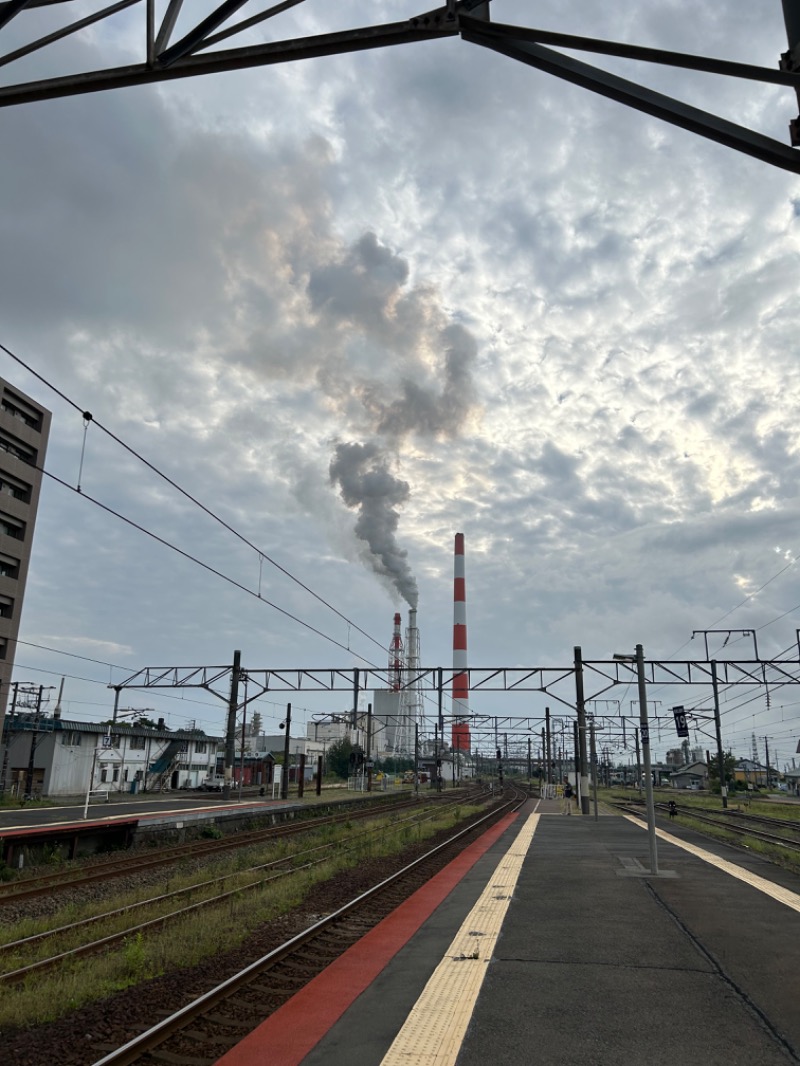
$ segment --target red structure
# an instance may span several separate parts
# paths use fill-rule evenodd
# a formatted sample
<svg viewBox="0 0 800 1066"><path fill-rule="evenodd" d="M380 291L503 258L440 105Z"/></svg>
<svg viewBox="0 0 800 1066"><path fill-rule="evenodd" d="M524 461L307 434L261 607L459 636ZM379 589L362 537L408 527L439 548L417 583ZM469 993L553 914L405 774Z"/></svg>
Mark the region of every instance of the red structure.
<svg viewBox="0 0 800 1066"><path fill-rule="evenodd" d="M469 689L467 669L467 635L464 534L458 532L455 536L454 572L453 678L452 697L453 720L452 731L452 747L454 751L469 751L471 745L469 724Z"/></svg>
<svg viewBox="0 0 800 1066"><path fill-rule="evenodd" d="M404 647L401 634L401 613L394 613L394 626L392 640L389 650L389 683L392 691L400 691L402 684L402 671L404 663Z"/></svg>

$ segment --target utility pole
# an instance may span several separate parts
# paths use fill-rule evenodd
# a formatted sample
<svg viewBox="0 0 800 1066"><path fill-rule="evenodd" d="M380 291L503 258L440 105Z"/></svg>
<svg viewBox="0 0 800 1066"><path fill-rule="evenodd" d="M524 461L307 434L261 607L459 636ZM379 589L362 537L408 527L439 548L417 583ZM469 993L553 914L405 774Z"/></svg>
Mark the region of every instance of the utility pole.
<svg viewBox="0 0 800 1066"><path fill-rule="evenodd" d="M594 819L598 820L597 777L597 768L595 738L595 724L593 718L590 725L590 753L592 776L592 784L594 807Z"/></svg>
<svg viewBox="0 0 800 1066"><path fill-rule="evenodd" d="M574 659L576 686L576 704L581 770L581 776L579 789L582 815L589 815L588 777L586 771L587 766L586 725L586 720L581 646L575 646L574 651Z"/></svg>
<svg viewBox="0 0 800 1066"><path fill-rule="evenodd" d="M636 644L636 660L640 710L640 733L644 765L649 845L651 867L650 871L652 875L658 875L658 863L655 827L655 821L649 729L643 647L641 644Z"/></svg>
<svg viewBox="0 0 800 1066"><path fill-rule="evenodd" d="M288 800L289 772L290 742L291 722L291 703L288 703L285 721L281 724L285 729L283 764L281 780L281 799Z"/></svg>
<svg viewBox="0 0 800 1066"><path fill-rule="evenodd" d="M546 759L546 780L548 784L552 783L552 775L551 771L552 761L552 741L551 732L550 711L549 707L545 707L545 727L546 749L545 755Z"/></svg>
<svg viewBox="0 0 800 1066"><path fill-rule="evenodd" d="M231 797L231 790L233 771L235 761L236 717L238 706L238 691L239 685L241 652L235 649L231 677L231 687L229 701L226 731L223 795L223 800L229 801Z"/></svg>
<svg viewBox="0 0 800 1066"><path fill-rule="evenodd" d="M38 744L40 718L43 687L40 685L38 689L33 732L31 736L29 757L25 784L24 799L32 799L34 770L35 754Z"/></svg>
<svg viewBox="0 0 800 1066"><path fill-rule="evenodd" d="M372 719L372 704L368 702L367 713L366 751L367 787L367 792L372 792L372 772L371 749Z"/></svg>
<svg viewBox="0 0 800 1066"><path fill-rule="evenodd" d="M764 740L765 740L766 762L766 778L767 776L766 787L768 791L770 787L770 765L769 752L768 739L765 735Z"/></svg>
<svg viewBox="0 0 800 1066"><path fill-rule="evenodd" d="M11 742L11 734L13 725L17 699L18 682L12 683L13 693L10 715L3 717L3 734L4 742L2 772L0 779L0 795L5 793L7 786L7 777L9 757L9 750Z"/></svg>
<svg viewBox="0 0 800 1066"><path fill-rule="evenodd" d="M418 799L419 789L419 727L418 722L415 721L414 726L414 789L415 795Z"/></svg>
<svg viewBox="0 0 800 1066"><path fill-rule="evenodd" d="M641 796L642 788L642 773L640 753L639 732L638 728L634 729L635 737L636 768L637 778L637 787L639 795Z"/></svg>
<svg viewBox="0 0 800 1066"><path fill-rule="evenodd" d="M721 734L721 724L716 660L711 660L711 667L715 729L722 804L724 809L728 807L727 790L727 783L725 777L725 768Z"/></svg>

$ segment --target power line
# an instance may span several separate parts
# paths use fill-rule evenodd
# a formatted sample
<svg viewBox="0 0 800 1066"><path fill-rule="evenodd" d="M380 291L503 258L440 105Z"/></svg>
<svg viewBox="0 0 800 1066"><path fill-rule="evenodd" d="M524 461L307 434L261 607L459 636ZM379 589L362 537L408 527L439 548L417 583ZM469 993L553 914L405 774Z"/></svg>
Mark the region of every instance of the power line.
<svg viewBox="0 0 800 1066"><path fill-rule="evenodd" d="M377 665L325 633L262 596L259 592L255 592L239 582L161 537L145 527L84 492L74 487L62 479L41 467L33 464L41 473L67 489L159 543L270 607L312 632L359 659L368 665L377 669Z"/></svg>
<svg viewBox="0 0 800 1066"><path fill-rule="evenodd" d="M384 645L350 619L265 552L260 549L247 538L129 445L122 440L48 380L40 374L4 345L0 342L0 349L70 406L87 418L112 440L205 513L258 554L259 559L265 560L325 606L358 632L383 649ZM282 610L270 603L276 610Z"/></svg>

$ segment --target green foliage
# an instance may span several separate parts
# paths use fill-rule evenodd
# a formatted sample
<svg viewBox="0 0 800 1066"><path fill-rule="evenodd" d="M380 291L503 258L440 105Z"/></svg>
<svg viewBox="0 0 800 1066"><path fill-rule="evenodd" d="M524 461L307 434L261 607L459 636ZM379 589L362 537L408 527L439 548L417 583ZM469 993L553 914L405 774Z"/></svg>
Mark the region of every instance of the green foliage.
<svg viewBox="0 0 800 1066"><path fill-rule="evenodd" d="M723 753L723 762L726 784L730 787L734 780L734 770L737 760L730 750ZM712 792L720 793L719 768L719 763L718 758L714 757L711 761L709 768L710 787Z"/></svg>
<svg viewBox="0 0 800 1066"><path fill-rule="evenodd" d="M3 860L0 860L0 882L6 882L12 880L16 876L16 872Z"/></svg>
<svg viewBox="0 0 800 1066"><path fill-rule="evenodd" d="M199 834L201 838L218 839L222 838L223 834L222 830L216 824L207 824L202 827Z"/></svg>
<svg viewBox="0 0 800 1066"><path fill-rule="evenodd" d="M341 779L348 779L350 754L354 751L354 746L348 737L340 740L336 741L328 747L326 758L328 772Z"/></svg>
<svg viewBox="0 0 800 1066"><path fill-rule="evenodd" d="M143 933L140 931L131 937L127 937L124 941L124 958L129 977L134 981L140 979L144 974L147 963L147 957L145 949Z"/></svg>

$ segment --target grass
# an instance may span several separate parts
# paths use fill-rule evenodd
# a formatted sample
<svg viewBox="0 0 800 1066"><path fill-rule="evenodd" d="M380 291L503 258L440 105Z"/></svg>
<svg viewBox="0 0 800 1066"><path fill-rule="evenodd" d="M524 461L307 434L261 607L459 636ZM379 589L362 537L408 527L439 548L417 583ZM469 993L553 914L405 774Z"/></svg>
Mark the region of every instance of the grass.
<svg viewBox="0 0 800 1066"><path fill-rule="evenodd" d="M139 932L98 955L68 963L62 971L34 976L5 992L0 1000L0 1032L39 1025L55 1020L85 1004L106 998L118 991L198 963L244 942L257 927L298 907L313 887L368 858L396 855L412 840L429 838L442 829L449 828L481 808L465 806L450 812L437 811L416 827L390 817L353 836L346 826L326 826L303 841L303 848L334 840L348 840L350 846L316 867L270 883L174 921L153 931ZM257 880L257 875L247 874L244 868L301 850L299 845L280 841L266 849L247 848L198 873L178 872L165 879L164 890L186 887L214 876L214 869L230 874L228 887ZM97 903L66 907L47 919L32 919L0 933L4 943L96 913ZM96 927L98 937L117 931L176 908L174 902L148 908L104 922ZM152 886L105 901L103 909L126 906L155 894ZM53 943L25 952L25 959L52 955ZM196 898L208 898L215 890L198 888Z"/></svg>

